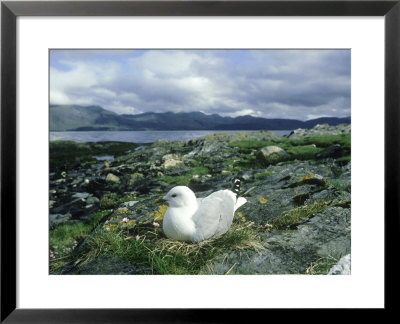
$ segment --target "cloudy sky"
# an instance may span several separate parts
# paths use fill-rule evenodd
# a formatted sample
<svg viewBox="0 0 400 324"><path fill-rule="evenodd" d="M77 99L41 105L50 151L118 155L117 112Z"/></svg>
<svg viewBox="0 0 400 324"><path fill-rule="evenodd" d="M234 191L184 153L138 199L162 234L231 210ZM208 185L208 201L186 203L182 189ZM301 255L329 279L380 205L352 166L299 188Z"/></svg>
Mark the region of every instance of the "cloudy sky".
<svg viewBox="0 0 400 324"><path fill-rule="evenodd" d="M146 112L163 112L168 111L179 112L200 111L207 114L216 113L225 116L249 115L270 118L289 118L305 120L326 116L344 117L350 115L350 50L50 50L50 104L99 105L118 114L136 114Z"/></svg>

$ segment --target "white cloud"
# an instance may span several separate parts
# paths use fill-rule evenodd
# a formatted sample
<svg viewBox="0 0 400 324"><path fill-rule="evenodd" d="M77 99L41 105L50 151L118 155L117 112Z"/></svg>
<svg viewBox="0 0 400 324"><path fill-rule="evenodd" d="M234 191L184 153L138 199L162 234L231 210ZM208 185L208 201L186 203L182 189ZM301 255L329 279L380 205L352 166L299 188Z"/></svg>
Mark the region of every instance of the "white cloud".
<svg viewBox="0 0 400 324"><path fill-rule="evenodd" d="M304 51L300 50L258 51L240 51L152 50L150 51L124 51L123 55L100 53L96 57L96 52L92 51L91 56L85 52L75 52L70 57L64 52L57 64L53 63L50 72L50 101L54 104L95 104L118 113L137 113L149 111L161 112L166 111L202 111L206 113L217 113L227 116L236 116L248 114L270 118L289 118L306 119L310 116L344 116L350 112L350 51Z"/></svg>

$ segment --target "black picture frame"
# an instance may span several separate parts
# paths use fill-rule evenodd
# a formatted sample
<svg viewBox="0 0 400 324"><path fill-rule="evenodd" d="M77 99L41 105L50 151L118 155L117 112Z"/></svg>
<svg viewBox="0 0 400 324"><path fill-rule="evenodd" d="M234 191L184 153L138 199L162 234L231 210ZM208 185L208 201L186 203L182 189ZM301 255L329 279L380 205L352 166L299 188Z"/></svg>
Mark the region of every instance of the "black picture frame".
<svg viewBox="0 0 400 324"><path fill-rule="evenodd" d="M10 323L81 323L176 322L221 322L234 321L241 312L253 312L247 316L259 316L255 313L263 310L213 310L211 317L209 311L180 309L181 310L108 309L16 309L16 277L16 162L16 81L16 19L20 16L385 16L385 186L385 310L396 309L395 298L391 298L399 282L394 261L397 252L400 219L399 170L400 145L399 140L400 113L400 0L362 1L293 1L267 1L98 1L2 1L1 6L1 318L1 322Z"/></svg>

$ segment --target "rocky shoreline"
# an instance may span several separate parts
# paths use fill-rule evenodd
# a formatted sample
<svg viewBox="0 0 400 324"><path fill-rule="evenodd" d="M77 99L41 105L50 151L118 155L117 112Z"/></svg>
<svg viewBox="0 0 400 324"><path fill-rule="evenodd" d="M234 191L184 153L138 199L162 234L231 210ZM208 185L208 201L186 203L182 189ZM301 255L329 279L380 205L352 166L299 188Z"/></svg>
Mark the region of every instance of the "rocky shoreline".
<svg viewBox="0 0 400 324"><path fill-rule="evenodd" d="M50 273L61 274L141 274L164 273L140 255L140 263L132 254L126 255L116 250L93 252L92 241L107 232L122 235L125 241L143 237L142 229L154 232L153 246L165 238L159 227L167 207L160 199L174 185L187 185L201 198L216 190L231 188L233 179L238 176L244 179L240 193L249 201L236 212L235 219L237 226L251 226L256 233L257 246L262 248L228 248L198 267L198 274L328 274L330 268L351 252L351 196L350 125L344 124L338 126L318 125L310 130L297 130L284 137L265 131L214 134L188 141L171 142L160 140L148 145L133 144L116 149L111 160L102 161L97 158L86 158L79 163L79 154L71 154L71 159L60 165L51 165L49 198L50 256ZM66 252L59 252L62 241L54 249L56 231L66 230L81 223L94 225L89 234L74 238L77 243ZM96 151L91 143L84 151L85 157L98 155L99 150L106 153L111 151L101 148L111 143L97 143ZM65 143L52 143L58 150L50 151L51 158L56 161L58 152L69 153L61 148ZM346 275L350 272L350 265L346 264ZM113 143L115 149L119 143Z"/></svg>

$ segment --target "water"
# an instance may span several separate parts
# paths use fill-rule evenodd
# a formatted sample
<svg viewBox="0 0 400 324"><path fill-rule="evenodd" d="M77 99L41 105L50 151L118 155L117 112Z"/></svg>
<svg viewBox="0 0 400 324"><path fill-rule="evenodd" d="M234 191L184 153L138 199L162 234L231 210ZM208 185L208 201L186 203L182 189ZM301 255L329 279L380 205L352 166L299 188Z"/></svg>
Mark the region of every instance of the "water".
<svg viewBox="0 0 400 324"><path fill-rule="evenodd" d="M99 161L110 161L114 159L114 156L112 155L104 155L102 156L92 156L92 158L94 158Z"/></svg>
<svg viewBox="0 0 400 324"><path fill-rule="evenodd" d="M191 131L80 131L58 132L50 132L50 141L59 140L70 140L78 142L90 142L111 141L120 142L143 143L152 143L159 139L163 139L171 141L182 140L186 141L213 133L231 133L242 132L240 131L220 131L216 130L208 131L200 131L195 130ZM288 134L292 131L288 130L278 130L273 132L280 136Z"/></svg>

